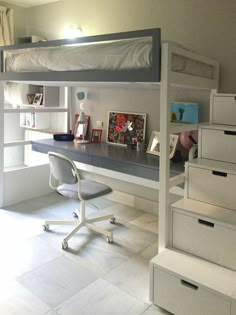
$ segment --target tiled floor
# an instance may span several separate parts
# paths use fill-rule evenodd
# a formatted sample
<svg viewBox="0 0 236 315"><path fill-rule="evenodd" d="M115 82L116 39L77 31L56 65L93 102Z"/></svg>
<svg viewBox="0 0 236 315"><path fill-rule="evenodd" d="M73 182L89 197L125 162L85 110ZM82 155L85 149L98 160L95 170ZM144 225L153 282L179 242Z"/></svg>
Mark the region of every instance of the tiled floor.
<svg viewBox="0 0 236 315"><path fill-rule="evenodd" d="M158 220L156 216L101 198L96 201L96 206L89 203L86 213L92 215L96 213L114 213L118 222L114 226L108 222L99 222L101 226L113 230L114 244L108 244L103 237L90 232L86 228L82 228L69 242L69 248L66 252L61 249L61 240L71 228L67 226L61 227L52 227L52 232L44 232L41 227L44 219L72 219L71 213L77 205L75 201L68 200L54 193L4 208L0 210L0 240L1 248L0 271L0 315L7 315L111 315L142 315L159 315L168 313L152 305L149 301L149 261L157 252L157 230Z"/></svg>

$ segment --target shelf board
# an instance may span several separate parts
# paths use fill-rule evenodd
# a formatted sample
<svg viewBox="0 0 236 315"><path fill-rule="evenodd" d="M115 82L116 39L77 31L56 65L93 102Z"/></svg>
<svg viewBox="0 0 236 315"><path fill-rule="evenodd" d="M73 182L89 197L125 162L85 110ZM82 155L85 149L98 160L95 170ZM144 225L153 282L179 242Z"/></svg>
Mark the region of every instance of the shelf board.
<svg viewBox="0 0 236 315"><path fill-rule="evenodd" d="M31 108L16 108L4 109L4 112L5 114L10 113L38 113L55 112L68 112L68 109L66 108L51 107L35 108L29 107Z"/></svg>
<svg viewBox="0 0 236 315"><path fill-rule="evenodd" d="M31 144L31 141L29 140L18 140L20 141L5 142L4 144L4 148L8 147L12 147L17 146L27 145Z"/></svg>
<svg viewBox="0 0 236 315"><path fill-rule="evenodd" d="M188 124L174 123L170 123L170 133L172 134L185 132L194 130L198 130L198 124Z"/></svg>

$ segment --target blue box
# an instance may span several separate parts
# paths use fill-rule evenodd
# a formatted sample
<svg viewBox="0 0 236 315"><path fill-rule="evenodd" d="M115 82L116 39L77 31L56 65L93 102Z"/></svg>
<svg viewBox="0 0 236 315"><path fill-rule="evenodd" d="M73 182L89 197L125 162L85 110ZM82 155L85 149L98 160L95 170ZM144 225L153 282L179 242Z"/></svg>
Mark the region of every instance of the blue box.
<svg viewBox="0 0 236 315"><path fill-rule="evenodd" d="M174 102L176 103L171 103L171 122L179 123L194 124L198 123L198 105L197 103L179 102Z"/></svg>

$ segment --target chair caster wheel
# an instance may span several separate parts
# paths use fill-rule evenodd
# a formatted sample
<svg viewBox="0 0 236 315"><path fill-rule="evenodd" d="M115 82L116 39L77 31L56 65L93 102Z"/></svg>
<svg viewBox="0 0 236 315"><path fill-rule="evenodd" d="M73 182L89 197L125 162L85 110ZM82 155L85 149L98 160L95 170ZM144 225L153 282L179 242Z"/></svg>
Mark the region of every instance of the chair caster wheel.
<svg viewBox="0 0 236 315"><path fill-rule="evenodd" d="M112 224L115 224L116 220L115 216L114 218L113 216L110 220L111 225Z"/></svg>
<svg viewBox="0 0 236 315"><path fill-rule="evenodd" d="M47 224L43 224L45 225L42 225L43 230L47 232L49 231L49 225Z"/></svg>
<svg viewBox="0 0 236 315"><path fill-rule="evenodd" d="M106 239L107 243L113 243L113 238L112 237L108 237L107 235Z"/></svg>
<svg viewBox="0 0 236 315"><path fill-rule="evenodd" d="M78 214L76 212L72 212L72 214L74 218L78 218Z"/></svg>
<svg viewBox="0 0 236 315"><path fill-rule="evenodd" d="M62 244L62 249L64 250L68 249L68 242L66 241L62 241L61 246Z"/></svg>

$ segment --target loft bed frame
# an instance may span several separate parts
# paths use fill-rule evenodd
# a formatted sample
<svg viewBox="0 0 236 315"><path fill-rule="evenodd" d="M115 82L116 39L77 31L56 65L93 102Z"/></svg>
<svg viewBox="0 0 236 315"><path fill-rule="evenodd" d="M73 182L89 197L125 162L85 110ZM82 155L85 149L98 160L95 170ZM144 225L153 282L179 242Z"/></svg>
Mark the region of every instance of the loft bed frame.
<svg viewBox="0 0 236 315"><path fill-rule="evenodd" d="M135 31L94 36L84 37L73 40L60 40L12 46L0 47L0 93L1 103L4 104L4 81L12 81L36 84L56 84L59 86L69 86L84 82L87 84L92 82L108 84L111 83L128 83L135 82L152 84L160 86L160 115L162 119L160 121L160 140L161 144L160 167L159 219L160 223L159 234L159 245L160 251L168 246L168 222L169 194L170 188L182 183L185 177L182 174L170 179L169 146L169 137L170 133L176 133L197 128L197 126L181 125L173 126L169 121L169 117L170 103L173 101L171 97L171 90L173 86L176 87L200 89L217 89L219 80L219 65L216 61L180 47L172 43L165 43L161 44L160 37L160 29L146 29L148 30ZM151 37L152 49L152 64L150 69L108 71L104 70L80 71L62 71L40 72L4 72L4 53L6 52L24 49L44 47L52 47L64 45L79 44L109 41L113 41L140 37ZM205 78L200 75L194 75L188 74L174 70L172 66L173 60L173 56L181 56L200 65L205 65L213 68L213 74L212 78ZM4 167L3 162L4 146L2 145L0 149L0 187L4 186ZM0 109L0 125L4 126L4 108ZM0 193L0 203L3 203L4 197L4 192L2 187ZM0 143L4 143L4 138L3 134L4 128L3 126L0 135Z"/></svg>
<svg viewBox="0 0 236 315"><path fill-rule="evenodd" d="M0 80L33 81L43 81L82 82L160 82L160 38L161 34L160 29L148 29L144 30L109 34L83 37L70 40L67 39L63 40L57 40L26 44L7 46L0 48L0 61L1 67ZM4 53L19 50L38 48L60 47L60 46L90 43L99 43L112 41L132 39L137 38L143 38L145 37L150 37L152 41L152 65L151 69L138 69L110 71L102 70L92 70L88 71L84 70L76 71L36 72L8 73L4 71Z"/></svg>

